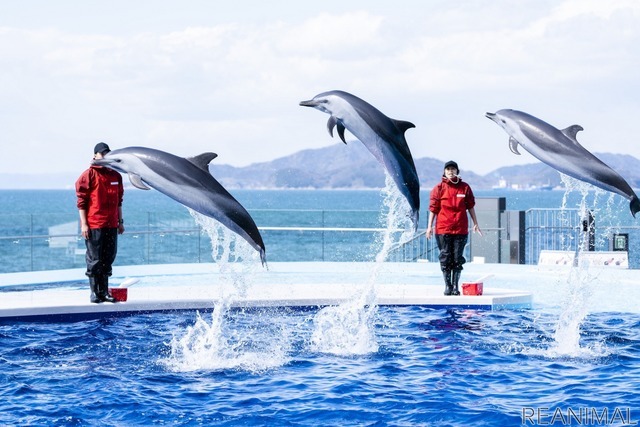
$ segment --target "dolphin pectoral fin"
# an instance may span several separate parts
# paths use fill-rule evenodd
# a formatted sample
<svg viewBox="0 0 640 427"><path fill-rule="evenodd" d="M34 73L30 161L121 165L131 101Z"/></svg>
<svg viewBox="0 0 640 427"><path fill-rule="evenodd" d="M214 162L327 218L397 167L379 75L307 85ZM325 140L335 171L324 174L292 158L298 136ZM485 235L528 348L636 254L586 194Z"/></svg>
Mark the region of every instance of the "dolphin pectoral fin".
<svg viewBox="0 0 640 427"><path fill-rule="evenodd" d="M512 137L510 137L509 140L509 147L512 152L517 155L521 155L520 154L517 148L519 144L519 142L515 139Z"/></svg>
<svg viewBox="0 0 640 427"><path fill-rule="evenodd" d="M197 156L191 157L186 159L197 167L209 173L208 165L211 161L217 157L216 153L209 152L205 152Z"/></svg>
<svg viewBox="0 0 640 427"><path fill-rule="evenodd" d="M329 133L332 138L333 136L333 129L336 125L337 124L337 120L334 116L330 116L328 121L327 124L327 128Z"/></svg>
<svg viewBox="0 0 640 427"><path fill-rule="evenodd" d="M330 117L327 123L327 128L332 138L333 136L333 127L337 127L339 137L340 137L342 141L346 144L346 141L344 135L345 128L343 124L334 116L330 116Z"/></svg>
<svg viewBox="0 0 640 427"><path fill-rule="evenodd" d="M338 134L345 145L346 143L346 142L344 134L345 128L342 124L343 123L338 122L337 125Z"/></svg>
<svg viewBox="0 0 640 427"><path fill-rule="evenodd" d="M580 131L585 130L579 125L573 125L561 131L565 136L566 136L573 141L577 143L577 133Z"/></svg>
<svg viewBox="0 0 640 427"><path fill-rule="evenodd" d="M150 190L150 187L149 187L143 182L141 177L136 174L130 173L128 174L130 182L133 186L139 189L146 190Z"/></svg>

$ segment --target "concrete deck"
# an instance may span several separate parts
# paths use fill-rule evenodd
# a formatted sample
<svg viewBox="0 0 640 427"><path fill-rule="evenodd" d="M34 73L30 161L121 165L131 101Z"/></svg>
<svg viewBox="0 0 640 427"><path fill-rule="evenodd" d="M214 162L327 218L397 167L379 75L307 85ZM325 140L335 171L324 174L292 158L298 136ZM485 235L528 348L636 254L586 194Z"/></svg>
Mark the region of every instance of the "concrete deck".
<svg viewBox="0 0 640 427"><path fill-rule="evenodd" d="M0 303L0 321L63 321L169 311L190 310L212 310L216 302L222 301L232 290L225 286L185 286L164 287L133 287L128 290L127 302L93 304L89 302L89 290L52 289L3 293ZM490 289L481 296L443 296L441 286L398 285L380 285L376 287L377 304L381 306L393 306L414 305L438 308L468 308L488 310L522 308L530 308L532 297L530 293L496 289ZM289 284L285 285L261 285L248 288L246 296L234 296L229 304L233 307L320 307L341 304L358 297L352 286L337 284L320 284L314 285Z"/></svg>
<svg viewBox="0 0 640 427"><path fill-rule="evenodd" d="M233 307L320 307L340 304L357 299L373 282L378 306L400 306L413 305L440 308L467 308L487 310L532 308L532 294L528 292L496 288L485 282L483 296L444 296L442 279L436 266L427 264L387 263L380 265L368 263L272 263L268 269L241 273L243 284L232 286L234 274L222 272L216 264L187 264L152 266L131 266L116 268L110 286L115 286L126 277L136 277L141 279L139 283L129 288L127 302L93 304L89 302L89 292L86 278L82 269L41 272L16 273L0 275L0 321L67 321L148 313L190 310L211 310L224 299Z"/></svg>

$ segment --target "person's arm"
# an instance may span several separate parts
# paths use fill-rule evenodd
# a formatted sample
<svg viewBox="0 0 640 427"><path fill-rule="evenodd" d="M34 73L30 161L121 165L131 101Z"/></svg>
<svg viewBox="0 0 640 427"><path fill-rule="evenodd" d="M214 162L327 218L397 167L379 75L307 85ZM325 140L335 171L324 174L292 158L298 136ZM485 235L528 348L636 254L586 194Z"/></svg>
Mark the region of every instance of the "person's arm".
<svg viewBox="0 0 640 427"><path fill-rule="evenodd" d="M79 209L80 226L82 235L85 239L89 239L89 228L87 218L87 211L84 209Z"/></svg>
<svg viewBox="0 0 640 427"><path fill-rule="evenodd" d="M123 234L125 230L124 224L124 220L122 211L122 207L124 192L124 188L122 180L122 176L117 172L118 182L118 233Z"/></svg>
<svg viewBox="0 0 640 427"><path fill-rule="evenodd" d="M436 214L432 212L428 212L429 217L428 222L428 224L426 232L426 238L429 239L431 238L433 231L433 226L437 215Z"/></svg>
<svg viewBox="0 0 640 427"><path fill-rule="evenodd" d="M90 171L88 170L83 172L76 182L75 187L76 185L77 206L79 214L81 234L85 239L89 239L90 234L88 223L88 209L89 203L88 203L90 191L89 189L90 183Z"/></svg>
<svg viewBox="0 0 640 427"><path fill-rule="evenodd" d="M124 221L122 212L122 208L120 205L118 208L118 216L119 220L118 225L118 234L123 234L125 230L124 223Z"/></svg>
<svg viewBox="0 0 640 427"><path fill-rule="evenodd" d="M429 208L427 212L429 216L427 223L426 238L430 239L433 233L433 229L435 221L436 221L437 213L440 209L440 196L441 192L440 184L437 184L432 190L430 194L429 201Z"/></svg>

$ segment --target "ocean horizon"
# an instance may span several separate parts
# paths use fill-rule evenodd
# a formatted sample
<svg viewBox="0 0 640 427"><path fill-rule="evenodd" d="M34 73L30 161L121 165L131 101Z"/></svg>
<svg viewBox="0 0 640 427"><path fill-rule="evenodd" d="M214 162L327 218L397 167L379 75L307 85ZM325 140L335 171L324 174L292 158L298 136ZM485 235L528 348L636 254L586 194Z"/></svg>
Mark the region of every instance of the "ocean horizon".
<svg viewBox="0 0 640 427"><path fill-rule="evenodd" d="M269 261L369 261L375 258L380 243L377 230L384 226L384 192L373 190L272 190L229 190L247 210L262 231ZM79 236L75 190L0 190L0 257L4 261L0 272L83 267L84 245ZM116 264L125 265L153 263L204 262L211 259L210 241L200 233L194 219L185 207L159 192L128 189L125 193L123 208L126 232L121 237ZM625 232L629 234L630 267L640 267L640 231L628 209L628 203L621 197L602 192L524 191L498 190L477 190L477 198L504 197L507 211L525 211L526 216L540 210L549 210L557 215L564 210L574 212L584 206L595 214L597 230L597 250L606 250L613 233ZM418 232L426 230L429 190L422 190ZM575 236L572 231L566 238L568 245ZM482 238L471 234L470 239ZM61 235L50 240L49 236Z"/></svg>

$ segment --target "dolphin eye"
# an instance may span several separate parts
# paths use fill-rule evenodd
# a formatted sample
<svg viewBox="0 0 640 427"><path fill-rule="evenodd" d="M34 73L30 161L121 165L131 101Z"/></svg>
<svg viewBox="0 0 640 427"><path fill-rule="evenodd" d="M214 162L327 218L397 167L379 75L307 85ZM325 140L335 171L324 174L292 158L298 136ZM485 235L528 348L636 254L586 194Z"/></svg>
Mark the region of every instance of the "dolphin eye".
<svg viewBox="0 0 640 427"><path fill-rule="evenodd" d="M505 124L506 124L506 121L503 119L501 119L501 122Z"/></svg>

